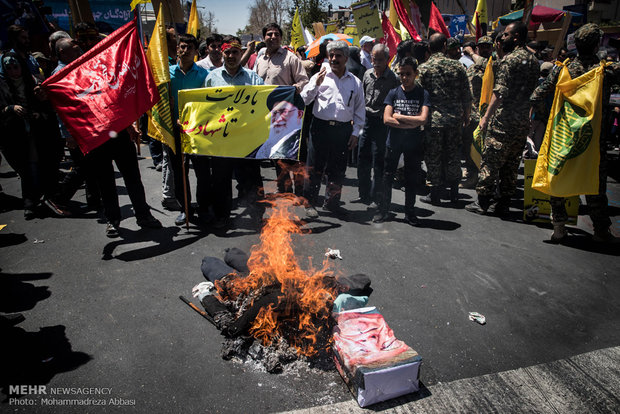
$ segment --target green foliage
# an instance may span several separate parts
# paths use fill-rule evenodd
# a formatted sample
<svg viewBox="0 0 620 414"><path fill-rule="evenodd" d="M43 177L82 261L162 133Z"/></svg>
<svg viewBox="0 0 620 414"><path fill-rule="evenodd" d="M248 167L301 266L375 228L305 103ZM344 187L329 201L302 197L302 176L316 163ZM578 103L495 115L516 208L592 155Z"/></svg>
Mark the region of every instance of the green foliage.
<svg viewBox="0 0 620 414"><path fill-rule="evenodd" d="M317 22L325 22L327 18L327 12L329 4L326 0L293 0L293 6L289 12L290 20L293 18L296 8L298 9L300 14L303 25L307 28L312 28L312 23Z"/></svg>

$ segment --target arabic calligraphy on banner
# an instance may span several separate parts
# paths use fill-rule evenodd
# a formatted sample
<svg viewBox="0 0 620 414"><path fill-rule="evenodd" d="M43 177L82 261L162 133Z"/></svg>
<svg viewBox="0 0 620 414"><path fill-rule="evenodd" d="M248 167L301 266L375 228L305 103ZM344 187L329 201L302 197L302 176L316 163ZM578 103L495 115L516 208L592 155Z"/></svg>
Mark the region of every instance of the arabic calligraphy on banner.
<svg viewBox="0 0 620 414"><path fill-rule="evenodd" d="M293 86L260 85L262 86L233 86L205 88L179 91L179 105L181 128L181 145L184 153L202 155L242 158L298 159L300 135L304 111L304 102Z"/></svg>
<svg viewBox="0 0 620 414"><path fill-rule="evenodd" d="M374 0L369 1L362 1L352 4L351 6L357 29L357 34L360 38L366 35L376 39L380 39L384 36L377 6Z"/></svg>

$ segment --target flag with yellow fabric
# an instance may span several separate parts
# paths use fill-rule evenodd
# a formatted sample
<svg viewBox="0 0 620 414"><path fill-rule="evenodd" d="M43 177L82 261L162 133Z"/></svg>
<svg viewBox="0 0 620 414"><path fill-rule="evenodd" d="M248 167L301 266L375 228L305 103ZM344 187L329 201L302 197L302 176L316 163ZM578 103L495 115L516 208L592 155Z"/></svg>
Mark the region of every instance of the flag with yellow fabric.
<svg viewBox="0 0 620 414"><path fill-rule="evenodd" d="M585 194L598 194L600 153L600 138L602 111L602 90L605 64L601 62L600 66L572 80L566 65L561 70L556 87L552 109L547 123L547 127L537 161L533 179L532 188L552 196L563 197Z"/></svg>
<svg viewBox="0 0 620 414"><path fill-rule="evenodd" d="M291 25L291 45L295 51L299 47L305 45L304 31L300 17L296 7L294 16Z"/></svg>
<svg viewBox="0 0 620 414"><path fill-rule="evenodd" d="M471 34L475 34L478 30L478 26L481 26L480 31L482 34L482 36L486 35L488 18L487 15L487 0L478 0L474 16L475 16L477 12L478 19L477 23L474 18L474 26L477 31Z"/></svg>
<svg viewBox="0 0 620 414"><path fill-rule="evenodd" d="M278 159L298 159L300 136L305 106L302 98L296 91L295 86L258 85L256 86L231 86L184 90L179 91L179 101L181 129L181 145L184 153L202 155L243 158Z"/></svg>
<svg viewBox="0 0 620 414"><path fill-rule="evenodd" d="M160 4L159 10L155 26L147 51L147 59L161 98L157 104L148 112L148 135L167 145L176 153L174 140L172 119L169 96L169 87L170 79L168 63L166 31L164 20L163 4Z"/></svg>
<svg viewBox="0 0 620 414"><path fill-rule="evenodd" d="M130 10L133 11L138 4L144 4L149 3L152 1L150 0L132 0L130 4Z"/></svg>
<svg viewBox="0 0 620 414"><path fill-rule="evenodd" d="M488 60L483 77L479 105L479 113L481 117L485 114L492 97L494 84L493 57L491 56ZM477 126L473 134L473 141L470 150L470 156L477 167L480 168L482 155L482 150L484 146L485 133L480 130L479 126Z"/></svg>
<svg viewBox="0 0 620 414"><path fill-rule="evenodd" d="M196 37L198 37L198 32L200 28L200 23L197 11L197 7L196 2L198 0L193 0L190 11L186 33L191 34Z"/></svg>

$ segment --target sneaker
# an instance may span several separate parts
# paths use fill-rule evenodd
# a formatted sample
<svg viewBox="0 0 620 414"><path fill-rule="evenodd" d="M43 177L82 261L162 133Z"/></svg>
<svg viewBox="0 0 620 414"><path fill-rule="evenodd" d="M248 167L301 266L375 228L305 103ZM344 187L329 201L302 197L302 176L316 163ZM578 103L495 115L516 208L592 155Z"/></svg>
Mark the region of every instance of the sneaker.
<svg viewBox="0 0 620 414"><path fill-rule="evenodd" d="M379 212L373 216L372 222L375 223L382 223L388 220L389 216L388 213Z"/></svg>
<svg viewBox="0 0 620 414"><path fill-rule="evenodd" d="M163 198L161 202L162 207L166 210L171 211L181 211L182 207L176 198Z"/></svg>
<svg viewBox="0 0 620 414"><path fill-rule="evenodd" d="M465 210L469 211L470 212L482 215L486 215L487 213L487 209L483 209L480 205L478 201L476 201L465 206Z"/></svg>
<svg viewBox="0 0 620 414"><path fill-rule="evenodd" d="M317 210L312 206L309 206L305 208L306 217L310 219L314 219L319 217L319 214Z"/></svg>
<svg viewBox="0 0 620 414"><path fill-rule="evenodd" d="M418 218L414 215L406 215L405 218L405 222L410 225L415 227L419 226L419 222Z"/></svg>
<svg viewBox="0 0 620 414"><path fill-rule="evenodd" d="M368 207L367 210L377 210L379 207L377 203L373 201Z"/></svg>
<svg viewBox="0 0 620 414"><path fill-rule="evenodd" d="M139 227L143 228L158 229L162 228L162 223L150 214L148 215L143 217L137 218L136 222Z"/></svg>
<svg viewBox="0 0 620 414"><path fill-rule="evenodd" d="M174 223L178 226L183 226L186 222L186 216L185 212L181 212L175 219Z"/></svg>
<svg viewBox="0 0 620 414"><path fill-rule="evenodd" d="M113 222L109 222L106 227L106 236L110 238L114 238L119 237L119 227L120 223L119 221L115 221Z"/></svg>
<svg viewBox="0 0 620 414"><path fill-rule="evenodd" d="M59 217L66 217L70 215L68 211L63 210L58 204L50 199L45 199L44 201L44 205L55 215Z"/></svg>
<svg viewBox="0 0 620 414"><path fill-rule="evenodd" d="M155 168L156 171L161 172L162 170L162 164L160 163L156 165Z"/></svg>

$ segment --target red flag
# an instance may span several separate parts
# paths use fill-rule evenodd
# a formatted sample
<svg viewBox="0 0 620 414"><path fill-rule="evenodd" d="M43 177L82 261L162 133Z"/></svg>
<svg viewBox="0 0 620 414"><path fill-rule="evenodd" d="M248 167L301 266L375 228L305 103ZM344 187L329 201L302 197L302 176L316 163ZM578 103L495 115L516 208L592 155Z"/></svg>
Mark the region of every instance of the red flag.
<svg viewBox="0 0 620 414"><path fill-rule="evenodd" d="M380 42L387 45L390 52L390 62L396 54L397 50L397 45L401 42L401 38L395 30L385 13L386 12L382 12L382 27L384 35Z"/></svg>
<svg viewBox="0 0 620 414"><path fill-rule="evenodd" d="M476 41L477 43L478 39L482 36L482 30L481 25L479 19L479 13L477 12L475 12L475 20L476 34L475 32Z"/></svg>
<svg viewBox="0 0 620 414"><path fill-rule="evenodd" d="M446 37L450 38L450 33L446 26L442 16L440 12L431 0L431 10L429 23L429 27L437 32L443 33Z"/></svg>
<svg viewBox="0 0 620 414"><path fill-rule="evenodd" d="M394 9L396 12L399 20L403 24L413 40L417 42L421 41L421 38L414 27L404 6L401 0L393 0Z"/></svg>
<svg viewBox="0 0 620 414"><path fill-rule="evenodd" d="M116 132L123 130L147 111L159 100L159 94L154 80L138 37L137 20L134 19L108 36L89 51L48 79L43 84L48 96L66 127L78 144L83 153L87 153L107 141Z"/></svg>

